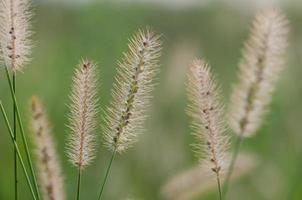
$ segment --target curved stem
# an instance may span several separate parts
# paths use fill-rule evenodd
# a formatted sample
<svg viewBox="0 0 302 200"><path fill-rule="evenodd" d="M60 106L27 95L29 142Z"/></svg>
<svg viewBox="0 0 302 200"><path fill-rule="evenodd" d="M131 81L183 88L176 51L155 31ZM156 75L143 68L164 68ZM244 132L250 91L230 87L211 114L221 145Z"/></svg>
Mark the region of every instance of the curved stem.
<svg viewBox="0 0 302 200"><path fill-rule="evenodd" d="M105 185L108 178L108 177L112 164L113 161L116 153L116 149L114 149L114 150L111 157L109 164L107 168L105 177L102 185L101 188L98 199L99 200L101 199Z"/></svg>
<svg viewBox="0 0 302 200"><path fill-rule="evenodd" d="M228 170L224 184L223 191L223 197L225 198L227 194L230 182L230 179L232 175L234 168L235 164L239 151L243 138L240 134L238 137L237 135L237 139L235 143L234 151L232 155L231 162L229 166Z"/></svg>
<svg viewBox="0 0 302 200"><path fill-rule="evenodd" d="M13 88L11 78L10 80L9 72L7 67L5 67L6 74L9 85L10 90L14 105L16 109L17 120L19 125L19 127L21 134L22 141L25 148L25 152L27 161L29 163L30 169L31 174L34 182L35 190L37 195L37 199L41 199L40 196L39 190L38 188L36 176L34 171L28 146L27 140L25 136L23 125L21 118L20 113L17 102L16 96L15 96Z"/></svg>
<svg viewBox="0 0 302 200"><path fill-rule="evenodd" d="M25 175L27 183L30 189L31 193L32 196L34 200L37 200L36 196L33 189L32 184L30 181L30 179L24 164L20 151L16 142L14 138L13 132L10 125L8 120L7 115L1 101L0 102L1 112L5 121L5 123L9 132L11 139L14 145L14 147L17 153L17 155L21 164L22 169Z"/></svg>
<svg viewBox="0 0 302 200"><path fill-rule="evenodd" d="M17 152L15 148L14 151L14 177L15 183L14 181L15 187L15 200L18 200L18 174L17 157ZM17 142L17 136L16 119L16 108L14 103L13 105L13 134L15 142ZM15 96L16 94L16 74L17 73L13 72L13 77L12 75L13 83L13 90Z"/></svg>
<svg viewBox="0 0 302 200"><path fill-rule="evenodd" d="M78 172L77 187L76 200L79 200L80 199L80 195L81 181L82 174L81 167L79 167Z"/></svg>

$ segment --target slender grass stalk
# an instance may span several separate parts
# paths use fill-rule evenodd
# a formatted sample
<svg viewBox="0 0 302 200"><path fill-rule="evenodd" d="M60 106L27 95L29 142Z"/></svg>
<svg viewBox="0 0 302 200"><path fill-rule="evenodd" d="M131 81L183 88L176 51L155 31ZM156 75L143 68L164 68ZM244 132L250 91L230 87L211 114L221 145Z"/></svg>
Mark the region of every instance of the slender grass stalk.
<svg viewBox="0 0 302 200"><path fill-rule="evenodd" d="M19 149L18 145L15 140L14 137L13 132L10 125L8 120L7 115L3 106L2 101L0 101L1 112L5 121L5 123L9 132L11 138L14 145L14 147L17 153L17 155L21 164L21 166L26 178L28 186L29 186L31 193L32 196L34 200L37 200L33 187L28 174L24 163Z"/></svg>
<svg viewBox="0 0 302 200"><path fill-rule="evenodd" d="M237 136L235 144L234 151L232 155L232 156L229 168L227 172L227 173L224 186L223 187L223 197L225 197L229 187L230 179L234 170L236 159L237 161L237 155L238 157L240 147L243 140L243 137L241 136Z"/></svg>
<svg viewBox="0 0 302 200"><path fill-rule="evenodd" d="M78 168L78 172L77 187L76 200L79 200L80 198L80 193L81 183L82 171L80 167Z"/></svg>
<svg viewBox="0 0 302 200"><path fill-rule="evenodd" d="M221 187L220 178L218 175L216 176L218 191L219 195L219 199L222 200L222 194Z"/></svg>
<svg viewBox="0 0 302 200"><path fill-rule="evenodd" d="M18 200L18 174L17 157L17 153L15 148L14 151L14 171L15 189L15 200ZM16 117L16 108L14 102L13 104L13 133L15 142L17 142L17 134ZM13 91L16 96L16 74L17 73L13 72Z"/></svg>
<svg viewBox="0 0 302 200"><path fill-rule="evenodd" d="M25 148L25 152L27 161L30 167L30 171L34 182L35 191L38 199L41 199L37 183L37 181L33 166L31 156L30 154L27 140L25 136L25 133L19 110L17 101L16 97L14 93L12 82L10 78L8 69L6 66L5 68L7 80L8 81L11 94L16 111L17 120L19 125L19 130L20 128L22 142Z"/></svg>
<svg viewBox="0 0 302 200"><path fill-rule="evenodd" d="M109 175L113 160L114 160L116 154L116 150L115 149L112 153L112 155L108 166L106 172L104 180L102 185L101 188L98 199L99 200L101 199L105 185L108 178L108 174Z"/></svg>

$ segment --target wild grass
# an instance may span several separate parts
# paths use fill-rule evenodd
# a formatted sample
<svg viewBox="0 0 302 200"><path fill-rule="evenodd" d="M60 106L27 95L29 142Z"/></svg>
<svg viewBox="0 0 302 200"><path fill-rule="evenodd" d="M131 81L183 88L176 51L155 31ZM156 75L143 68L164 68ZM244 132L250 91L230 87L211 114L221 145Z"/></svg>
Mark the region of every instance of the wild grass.
<svg viewBox="0 0 302 200"><path fill-rule="evenodd" d="M222 94L218 83L206 61L197 59L193 61L188 74L187 91L189 99L189 106L188 113L191 118L193 134L196 138L194 149L201 164L172 178L162 189L163 198L170 199L191 199L196 197L206 190L210 190L217 185L220 200L227 198L227 193L230 180L235 179L250 171L259 162L253 157L240 153L240 147L243 137L253 136L261 126L264 120L265 114L268 110L276 83L284 65L284 56L287 44L288 24L286 17L278 10L270 9L264 11L257 15L251 30L251 35L245 46L239 68L238 81L234 88L230 103L228 117L225 116ZM104 177L100 182L99 189L95 194L96 199L102 199L115 157L122 154L134 145L138 140L139 135L144 132L144 124L147 118L156 76L159 71L159 61L162 49L162 37L151 29L146 28L135 33L129 41L128 50L118 64L117 71L111 94L112 100L105 110L103 120L98 122L100 113L98 92L100 85L98 81L99 70L97 64L87 59L82 59L75 70L71 88L69 107L68 126L69 131L66 144L66 154L70 162L78 170L75 195L77 200L86 198L81 196L82 171L92 164L97 155L101 142L110 151L111 155ZM1 54L13 103L13 117L12 122L8 119L6 110L0 100L0 108L14 148L15 199L23 199L19 196L17 167L19 161L32 197L36 200L44 199L55 200L67 199L71 194L65 194L63 174L61 170L56 147L45 109L37 98L32 98L30 109L31 113L32 139L35 147L34 151L36 167L32 166L33 162L16 96L16 73L22 71L30 59L32 45L31 38L32 33L31 26L29 22L32 16L30 1L12 0L2 0L0 11L0 32ZM237 134L237 139L232 153L229 149L229 137L226 132L227 128L227 120L233 132ZM17 142L17 129L19 125L22 145ZM98 125L102 123L102 130L98 130ZM36 172L38 176L39 183L36 179ZM120 191L116 186L115 191Z"/></svg>

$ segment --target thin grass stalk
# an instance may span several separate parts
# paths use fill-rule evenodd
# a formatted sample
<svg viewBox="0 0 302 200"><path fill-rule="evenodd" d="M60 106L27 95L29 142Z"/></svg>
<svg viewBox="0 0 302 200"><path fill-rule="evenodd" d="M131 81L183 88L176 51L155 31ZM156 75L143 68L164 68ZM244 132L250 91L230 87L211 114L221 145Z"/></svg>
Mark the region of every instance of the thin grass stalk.
<svg viewBox="0 0 302 200"><path fill-rule="evenodd" d="M116 149L115 149L112 154L112 156L110 160L109 164L107 168L104 180L102 185L101 188L99 195L98 200L102 200L101 199L105 185L109 175L112 164L116 154Z"/></svg>
<svg viewBox="0 0 302 200"><path fill-rule="evenodd" d="M78 168L78 172L77 187L76 200L79 200L80 198L80 193L81 183L82 171L80 167Z"/></svg>
<svg viewBox="0 0 302 200"><path fill-rule="evenodd" d="M14 147L17 153L17 155L21 164L21 166L26 178L28 186L29 186L31 194L34 200L37 200L33 187L28 174L22 158L18 145L15 140L14 137L13 132L10 125L8 120L7 115L3 106L2 101L0 101L1 112L5 121L5 123L9 132L11 138L14 145Z"/></svg>
<svg viewBox="0 0 302 200"><path fill-rule="evenodd" d="M216 176L217 182L218 191L219 195L219 199L222 200L223 199L222 196L222 192L221 188L220 177L218 175Z"/></svg>
<svg viewBox="0 0 302 200"><path fill-rule="evenodd" d="M235 164L238 156L239 150L243 140L243 137L241 136L237 136L235 144L234 151L232 155L231 162L229 167L227 173L225 181L223 188L223 197L225 200L226 196L229 186L230 180L233 173Z"/></svg>
<svg viewBox="0 0 302 200"><path fill-rule="evenodd" d="M15 188L15 200L18 200L18 174L17 157L17 153L15 148L14 151L14 172ZM13 133L15 142L17 142L17 134L16 117L16 108L14 104L13 105ZM16 96L16 74L17 73L13 72L13 91Z"/></svg>
<svg viewBox="0 0 302 200"><path fill-rule="evenodd" d="M17 120L19 125L19 127L21 134L22 142L25 148L25 152L27 161L30 167L30 171L34 182L35 190L37 197L39 200L41 199L37 183L37 181L33 166L32 161L29 150L27 140L25 136L23 124L21 119L17 101L16 97L14 93L12 82L10 78L8 69L9 68L5 67L6 74L9 85L10 90L13 101L16 111Z"/></svg>

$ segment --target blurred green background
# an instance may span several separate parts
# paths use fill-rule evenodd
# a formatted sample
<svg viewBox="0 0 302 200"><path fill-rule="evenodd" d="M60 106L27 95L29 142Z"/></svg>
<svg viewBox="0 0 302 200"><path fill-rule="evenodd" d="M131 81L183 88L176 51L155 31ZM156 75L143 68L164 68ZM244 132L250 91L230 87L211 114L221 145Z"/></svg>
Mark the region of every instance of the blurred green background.
<svg viewBox="0 0 302 200"><path fill-rule="evenodd" d="M28 101L32 94L38 95L47 107L63 168L68 199L74 199L77 170L68 163L64 150L65 138L67 132L66 121L68 98L73 70L81 58L86 57L94 60L99 64L101 81L100 94L102 109L110 102L110 92L116 71L117 61L121 59L122 52L127 50L128 38L139 28L150 26L163 35L164 45L160 74L146 125L146 132L139 137L139 142L127 152L116 157L104 195L104 199L122 199L128 197L150 200L161 199L160 189L167 180L181 171L197 164L197 160L191 150L190 145L195 139L190 135L189 122L185 112L187 102L184 83L186 70L193 57L204 57L209 60L223 89L225 103L228 103L231 86L236 79L237 68L243 43L248 36L250 24L257 9L248 8L242 4L234 6L228 3L218 2L189 7L178 7L147 4L107 3L68 4L37 1L35 6L34 29L36 33L33 38L35 42L32 62L18 76L18 96L24 122L28 122ZM301 126L302 106L301 102L302 92L301 76L302 72L302 6L296 1L282 9L289 17L291 29L287 63L272 104L270 113L267 117L264 125L255 137L244 140L243 150L254 152L260 157L260 165L250 173L237 181L231 187L229 199L262 200L302 200L302 137ZM2 118L0 118L0 200L13 200L13 148ZM99 130L100 145L96 161L84 171L82 194L84 200L96 199L99 185L103 178L111 153L102 146L102 131ZM11 100L3 68L0 77L0 97L7 109L11 108ZM22 199L31 199L22 174L20 182ZM216 191L210 191L198 199L217 199Z"/></svg>

